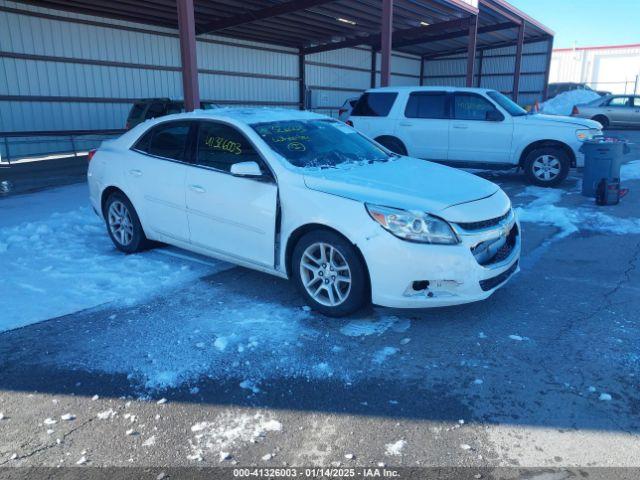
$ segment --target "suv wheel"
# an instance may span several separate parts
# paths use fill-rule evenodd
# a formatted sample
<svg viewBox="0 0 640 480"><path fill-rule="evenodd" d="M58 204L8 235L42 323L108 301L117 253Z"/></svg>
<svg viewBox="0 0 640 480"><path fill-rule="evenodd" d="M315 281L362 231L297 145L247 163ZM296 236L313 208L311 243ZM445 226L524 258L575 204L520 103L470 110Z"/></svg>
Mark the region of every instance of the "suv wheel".
<svg viewBox="0 0 640 480"><path fill-rule="evenodd" d="M592 120L599 122L602 126L603 130L604 129L608 128L610 123L608 118L606 116L600 115L596 115Z"/></svg>
<svg viewBox="0 0 640 480"><path fill-rule="evenodd" d="M546 187L550 187L555 186L562 182L567 176L570 168L570 161L567 155L562 149L553 147L543 147L532 151L528 154L523 163L524 172L529 182L535 185Z"/></svg>
<svg viewBox="0 0 640 480"><path fill-rule="evenodd" d="M148 241L145 235L138 217L133 206L127 197L123 194L119 192L114 192L108 198L105 204L104 211L105 220L109 236L117 249L128 254L137 252L142 250L148 245Z"/></svg>
<svg viewBox="0 0 640 480"><path fill-rule="evenodd" d="M306 234L299 240L294 250L292 260L292 275L298 287L309 304L316 310L328 316L339 317L354 313L368 303L369 294L367 275L363 263L354 246L340 235L329 231L317 230Z"/></svg>

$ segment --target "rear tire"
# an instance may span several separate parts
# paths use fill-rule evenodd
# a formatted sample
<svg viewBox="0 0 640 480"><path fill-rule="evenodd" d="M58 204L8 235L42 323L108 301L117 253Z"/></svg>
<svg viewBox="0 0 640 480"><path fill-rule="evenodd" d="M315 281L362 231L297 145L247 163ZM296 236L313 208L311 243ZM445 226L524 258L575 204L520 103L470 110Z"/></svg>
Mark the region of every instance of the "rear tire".
<svg viewBox="0 0 640 480"><path fill-rule="evenodd" d="M149 247L150 243L147 239L142 228L139 218L133 206L127 197L122 192L113 192L107 199L104 206L104 213L105 221L108 233L115 247L119 250L127 254L135 253L143 250Z"/></svg>
<svg viewBox="0 0 640 480"><path fill-rule="evenodd" d="M554 187L563 181L568 176L570 165L570 160L568 156L562 149L555 147L541 147L530 152L525 159L523 163L523 167L526 178L532 184L543 187Z"/></svg>
<svg viewBox="0 0 640 480"><path fill-rule="evenodd" d="M598 122L602 125L603 130L609 127L610 123L609 119L606 117L602 115L598 115L594 117L591 119Z"/></svg>
<svg viewBox="0 0 640 480"><path fill-rule="evenodd" d="M377 142L384 146L386 148L394 153L405 156L407 155L407 150L403 143L398 139L394 137L381 137L377 139Z"/></svg>
<svg viewBox="0 0 640 480"><path fill-rule="evenodd" d="M334 317L340 317L352 314L369 303L369 284L366 269L360 256L353 245L337 233L326 230L316 230L303 235L295 246L292 257L292 276L299 290L312 308L327 316Z"/></svg>

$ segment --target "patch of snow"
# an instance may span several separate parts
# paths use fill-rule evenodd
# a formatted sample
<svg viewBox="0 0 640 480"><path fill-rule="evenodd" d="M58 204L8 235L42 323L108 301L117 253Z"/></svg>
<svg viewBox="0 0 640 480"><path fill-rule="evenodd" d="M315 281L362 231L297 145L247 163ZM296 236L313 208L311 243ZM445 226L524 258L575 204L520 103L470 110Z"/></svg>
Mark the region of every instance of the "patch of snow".
<svg viewBox="0 0 640 480"><path fill-rule="evenodd" d="M589 386L588 389L589 392L592 393L596 392L596 388L592 386Z"/></svg>
<svg viewBox="0 0 640 480"><path fill-rule="evenodd" d="M388 357L395 355L399 350L396 348L387 346L377 351L373 356L373 362L380 364L384 363Z"/></svg>
<svg viewBox="0 0 640 480"><path fill-rule="evenodd" d="M621 176L621 181L630 180L640 180L640 160L634 160L636 161L631 161L622 165L620 174Z"/></svg>
<svg viewBox="0 0 640 480"><path fill-rule="evenodd" d="M221 414L213 421L206 421L194 424L190 429L194 434L194 439L189 441L191 449L190 457L203 459L206 453L213 453L219 455L221 460L224 452L224 459L228 458L231 449L255 441L271 432L277 432L282 430L282 424L273 418L269 418L260 412L253 414L238 414L230 411Z"/></svg>
<svg viewBox="0 0 640 480"><path fill-rule="evenodd" d="M214 347L220 351L224 351L226 348L228 344L228 339L224 337L218 337L214 342Z"/></svg>
<svg viewBox="0 0 640 480"><path fill-rule="evenodd" d="M483 332L481 331L480 333L479 331L478 338L485 339L487 338L487 335Z"/></svg>
<svg viewBox="0 0 640 480"><path fill-rule="evenodd" d="M464 444L460 444L460 448L464 450L470 450L473 448L468 444L466 444L462 443Z"/></svg>
<svg viewBox="0 0 640 480"><path fill-rule="evenodd" d="M91 400L94 401L98 400L99 398L99 397L97 394L93 396Z"/></svg>
<svg viewBox="0 0 640 480"><path fill-rule="evenodd" d="M97 413L97 418L101 420L104 420L112 418L116 415L116 412L111 408L105 411Z"/></svg>
<svg viewBox="0 0 640 480"><path fill-rule="evenodd" d="M0 420L4 420L5 417L3 413L1 411L0 413Z"/></svg>
<svg viewBox="0 0 640 480"><path fill-rule="evenodd" d="M305 306L302 307L302 310L306 312L310 312L312 310L310 306L305 305Z"/></svg>
<svg viewBox="0 0 640 480"><path fill-rule="evenodd" d="M167 399L163 397L164 398L159 399L156 403L159 405L165 404L167 401Z"/></svg>
<svg viewBox="0 0 640 480"><path fill-rule="evenodd" d="M268 453L261 457L263 461L268 461L272 459L274 454Z"/></svg>
<svg viewBox="0 0 640 480"><path fill-rule="evenodd" d="M135 302L178 285L191 283L200 277L229 267L223 262L214 263L215 267L205 266L181 259L172 258L153 250L133 255L124 255L116 251L108 236L104 225L88 204L87 185L72 185L49 191L11 197L2 200L2 215L0 219L0 263L11 275L0 275L0 291L12 291L11 295L0 295L0 331L11 329L107 303L126 304L123 298Z"/></svg>
<svg viewBox="0 0 640 480"><path fill-rule="evenodd" d="M153 435L150 437L142 443L142 446L149 447L155 445L156 441L156 439L155 435Z"/></svg>
<svg viewBox="0 0 640 480"><path fill-rule="evenodd" d="M476 385L480 385L483 384L483 380L481 379L475 379L473 383Z"/></svg>
<svg viewBox="0 0 640 480"><path fill-rule="evenodd" d="M60 418L64 421L71 421L75 419L76 418L75 415L74 415L70 413L66 413L62 415L61 416Z"/></svg>
<svg viewBox="0 0 640 480"><path fill-rule="evenodd" d="M46 425L53 425L57 423L57 421L51 418L46 418L43 423Z"/></svg>
<svg viewBox="0 0 640 480"><path fill-rule="evenodd" d="M540 112L542 113L554 115L570 115L574 106L577 105L588 103L600 97L600 95L595 92L588 90L572 90L560 94L544 102L540 106Z"/></svg>
<svg viewBox="0 0 640 480"><path fill-rule="evenodd" d="M402 439L401 439L393 443L390 443L385 445L385 451L386 455L389 455L398 456L402 454L402 450L405 446L406 445L406 441Z"/></svg>
<svg viewBox="0 0 640 480"><path fill-rule="evenodd" d="M610 394L606 393L601 393L599 397L599 400L604 401L610 401L612 400L612 396Z"/></svg>
<svg viewBox="0 0 640 480"><path fill-rule="evenodd" d="M82 465L86 463L87 462L87 458L84 456L82 456L77 462L76 460L76 465Z"/></svg>
<svg viewBox="0 0 640 480"><path fill-rule="evenodd" d="M515 335L515 334L513 335L509 335L509 338L516 341L522 341L523 339L523 337L519 335Z"/></svg>
<svg viewBox="0 0 640 480"><path fill-rule="evenodd" d="M124 433L128 436L131 436L135 434L136 433L134 429L129 429Z"/></svg>
<svg viewBox="0 0 640 480"><path fill-rule="evenodd" d="M255 394L259 393L260 391L259 387L257 386L255 382L252 381L247 379L248 380L241 381L239 385L241 388L250 390Z"/></svg>
<svg viewBox="0 0 640 480"><path fill-rule="evenodd" d="M374 335L380 335L391 329L397 332L402 332L407 330L410 326L410 320L400 319L393 317L383 317L378 320L353 320L349 322L340 329L340 332L344 335L352 337L358 337Z"/></svg>
<svg viewBox="0 0 640 480"><path fill-rule="evenodd" d="M355 457L355 455L351 453L349 453L344 455L344 458L348 460L353 460Z"/></svg>
<svg viewBox="0 0 640 480"><path fill-rule="evenodd" d="M401 345L408 345L406 344L410 343L411 339L409 338L403 338L400 342Z"/></svg>

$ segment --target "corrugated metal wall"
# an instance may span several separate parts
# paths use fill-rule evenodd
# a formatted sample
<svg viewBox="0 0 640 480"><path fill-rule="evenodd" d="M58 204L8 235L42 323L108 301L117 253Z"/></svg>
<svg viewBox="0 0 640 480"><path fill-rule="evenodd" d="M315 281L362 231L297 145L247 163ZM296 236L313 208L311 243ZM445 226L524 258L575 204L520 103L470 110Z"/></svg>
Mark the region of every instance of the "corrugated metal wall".
<svg viewBox="0 0 640 480"><path fill-rule="evenodd" d="M483 88L495 89L509 95L512 93L515 64L516 46L484 50L476 55L476 61L474 85ZM521 73L519 103L523 105L532 105L537 100L541 102L545 84L545 73L547 65L549 52L549 43L544 41L524 45L521 69ZM436 86L443 85L464 87L466 80L466 68L467 58L466 54L452 56L426 60L424 70L424 85Z"/></svg>
<svg viewBox="0 0 640 480"><path fill-rule="evenodd" d="M619 94L640 93L640 46L636 45L614 47L600 47L571 50L557 50L553 52L550 78L550 82L569 82L588 83L593 89L609 91Z"/></svg>
<svg viewBox="0 0 640 480"><path fill-rule="evenodd" d="M97 130L123 128L133 99L151 97L182 98L179 44L176 31L132 23L53 10L0 0L0 80L0 131ZM298 108L298 59L296 50L259 43L207 35L198 38L197 49L201 98L224 104L249 105L269 105ZM306 64L307 85L314 93L315 107L334 116L346 98L356 96L370 85L371 52L364 47L308 55ZM397 53L393 60L392 84L419 84L419 58Z"/></svg>

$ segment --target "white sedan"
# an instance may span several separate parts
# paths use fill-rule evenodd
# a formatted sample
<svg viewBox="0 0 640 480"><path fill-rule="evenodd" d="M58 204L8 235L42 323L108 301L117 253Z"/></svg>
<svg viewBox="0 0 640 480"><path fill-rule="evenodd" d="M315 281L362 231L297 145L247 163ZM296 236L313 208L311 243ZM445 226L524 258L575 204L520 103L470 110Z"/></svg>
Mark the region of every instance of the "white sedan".
<svg viewBox="0 0 640 480"><path fill-rule="evenodd" d="M115 247L126 253L138 252L154 240L293 280L311 306L329 316L349 315L369 303L392 307L411 308L446 306L485 299L517 272L520 253L520 228L507 195L493 183L464 172L422 160L396 155L348 126L319 114L280 109L218 109L166 116L142 123L116 140L105 142L91 155L88 176L91 204L104 221Z"/></svg>

